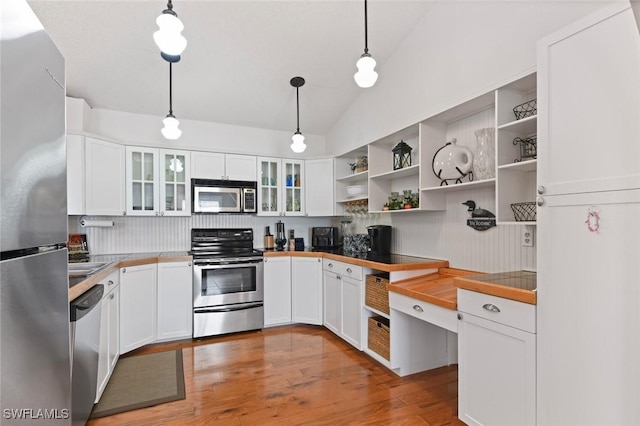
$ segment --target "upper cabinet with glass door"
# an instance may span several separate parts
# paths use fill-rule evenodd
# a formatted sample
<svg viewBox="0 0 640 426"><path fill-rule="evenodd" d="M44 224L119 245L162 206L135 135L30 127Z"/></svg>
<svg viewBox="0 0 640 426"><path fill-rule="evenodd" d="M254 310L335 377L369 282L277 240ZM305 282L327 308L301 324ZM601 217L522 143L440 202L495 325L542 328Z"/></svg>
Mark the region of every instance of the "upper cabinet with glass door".
<svg viewBox="0 0 640 426"><path fill-rule="evenodd" d="M300 160L295 160L264 157L259 157L258 162L258 215L267 216L304 216L304 188L303 184L304 174L304 162Z"/></svg>
<svg viewBox="0 0 640 426"><path fill-rule="evenodd" d="M283 175L281 181L284 182L284 209L285 215L292 216L305 216L304 205L304 192L303 188L304 172L304 162L298 160L282 159L283 169Z"/></svg>
<svg viewBox="0 0 640 426"><path fill-rule="evenodd" d="M126 196L127 214L137 216L161 216L165 215L180 216L190 216L190 196L189 157L187 152L127 146L126 151Z"/></svg>
<svg viewBox="0 0 640 426"><path fill-rule="evenodd" d="M188 152L168 150L160 150L163 172L161 176L160 188L161 214L172 216L190 216L190 181L189 177L190 165L190 157Z"/></svg>
<svg viewBox="0 0 640 426"><path fill-rule="evenodd" d="M149 216L158 215L159 209L158 189L157 185L159 177L157 163L158 149L126 146L126 205L127 215Z"/></svg>

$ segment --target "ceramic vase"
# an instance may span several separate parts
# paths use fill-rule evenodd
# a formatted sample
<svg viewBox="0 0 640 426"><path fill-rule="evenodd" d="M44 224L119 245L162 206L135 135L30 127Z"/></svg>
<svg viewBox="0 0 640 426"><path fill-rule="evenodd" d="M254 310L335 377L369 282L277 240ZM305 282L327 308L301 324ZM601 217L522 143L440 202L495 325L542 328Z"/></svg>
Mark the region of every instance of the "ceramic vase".
<svg viewBox="0 0 640 426"><path fill-rule="evenodd" d="M494 128L484 128L475 131L476 141L476 148L473 159L473 167L474 179L478 180L482 180L495 178L495 137Z"/></svg>

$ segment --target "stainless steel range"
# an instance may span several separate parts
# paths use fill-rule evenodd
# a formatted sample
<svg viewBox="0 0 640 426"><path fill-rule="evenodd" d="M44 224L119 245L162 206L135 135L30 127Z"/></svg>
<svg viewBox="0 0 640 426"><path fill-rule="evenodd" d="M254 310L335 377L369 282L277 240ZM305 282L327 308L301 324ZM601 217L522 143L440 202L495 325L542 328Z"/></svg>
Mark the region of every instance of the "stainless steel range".
<svg viewBox="0 0 640 426"><path fill-rule="evenodd" d="M194 299L193 336L195 338L263 328L264 321L263 312L263 254L253 248L253 229L192 229L191 238L194 263L193 272Z"/></svg>

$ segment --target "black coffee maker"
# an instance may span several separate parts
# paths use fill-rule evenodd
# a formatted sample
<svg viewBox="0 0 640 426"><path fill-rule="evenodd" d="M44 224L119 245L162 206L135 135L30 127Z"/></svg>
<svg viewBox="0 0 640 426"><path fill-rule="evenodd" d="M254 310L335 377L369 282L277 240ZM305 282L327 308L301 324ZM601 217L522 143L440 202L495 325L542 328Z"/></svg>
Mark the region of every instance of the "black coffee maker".
<svg viewBox="0 0 640 426"><path fill-rule="evenodd" d="M392 227L387 225L374 225L366 227L367 229L370 241L370 255L375 256L388 256L391 252L391 233Z"/></svg>

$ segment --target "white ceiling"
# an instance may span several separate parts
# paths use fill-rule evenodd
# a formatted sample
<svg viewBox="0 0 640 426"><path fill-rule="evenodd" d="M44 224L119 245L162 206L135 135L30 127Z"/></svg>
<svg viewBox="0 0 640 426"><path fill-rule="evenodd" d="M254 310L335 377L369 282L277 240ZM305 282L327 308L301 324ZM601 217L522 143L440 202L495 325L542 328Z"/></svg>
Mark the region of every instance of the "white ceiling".
<svg viewBox="0 0 640 426"><path fill-rule="evenodd" d="M183 34L189 42L181 61L173 66L173 111L178 118L198 120L280 130L294 131L296 126L295 105L295 89L288 83L293 76L303 76L307 82L300 90L300 128L303 133L324 135L361 91L376 89L360 89L354 82L355 63L364 50L364 4L363 0L219 1L174 0L173 6L185 26ZM168 79L169 65L161 57L151 35L157 29L155 19L167 5L163 0L119 1L28 0L31 6L66 59L68 95L85 99L91 107L162 116L169 110ZM368 4L370 53L378 62L378 70L432 5L430 1L370 0Z"/></svg>

